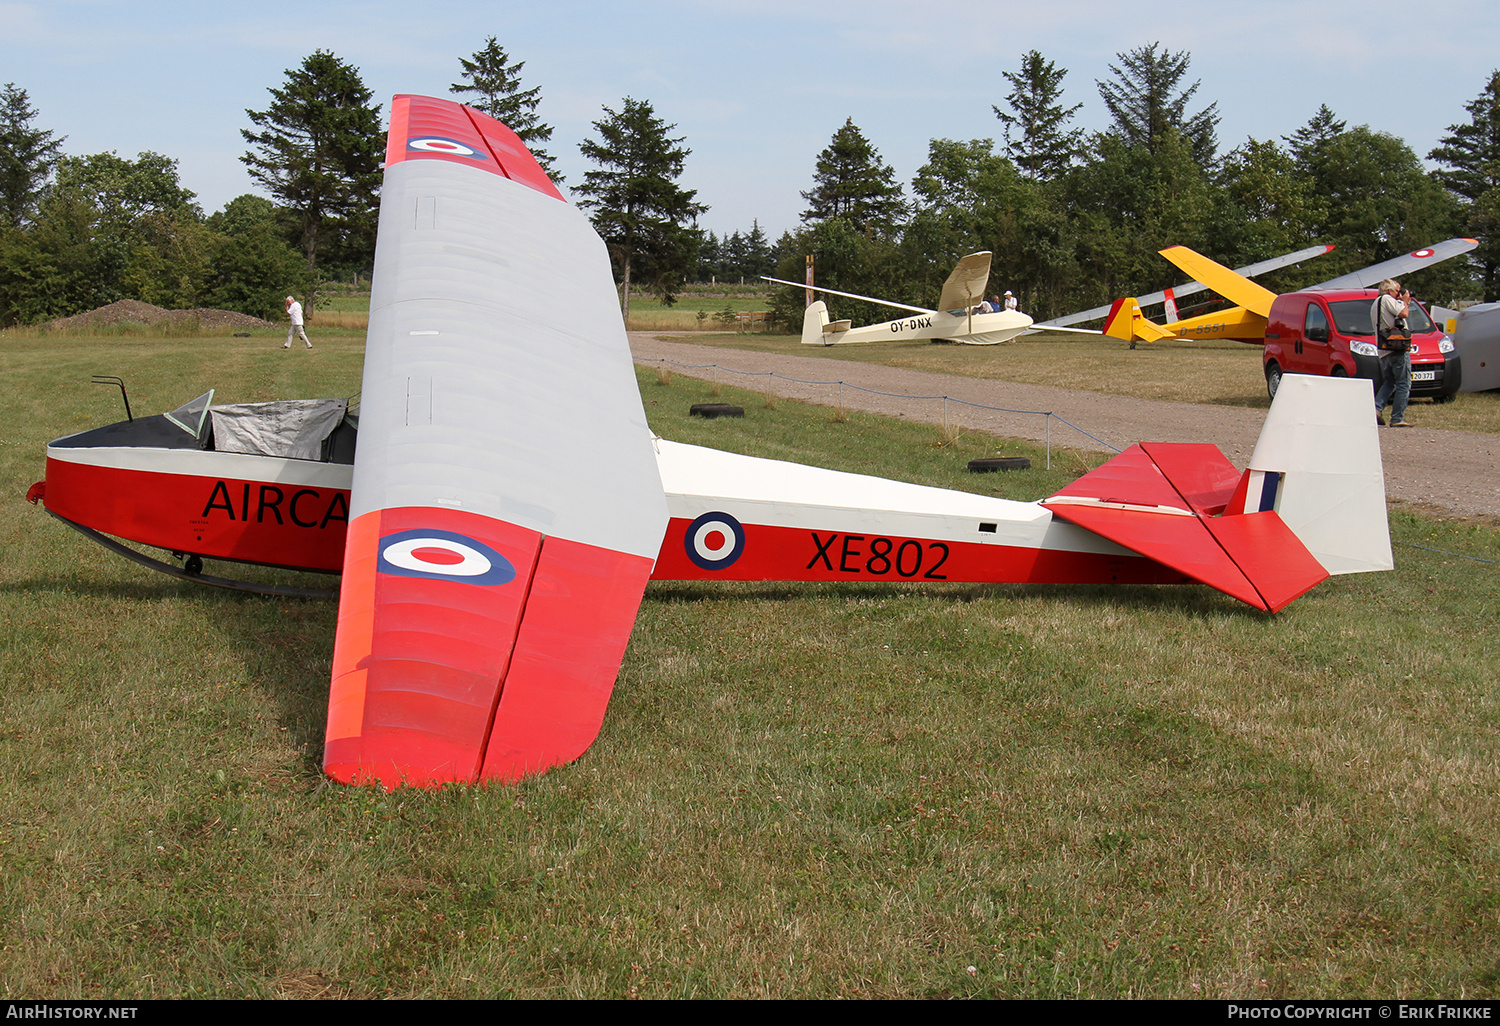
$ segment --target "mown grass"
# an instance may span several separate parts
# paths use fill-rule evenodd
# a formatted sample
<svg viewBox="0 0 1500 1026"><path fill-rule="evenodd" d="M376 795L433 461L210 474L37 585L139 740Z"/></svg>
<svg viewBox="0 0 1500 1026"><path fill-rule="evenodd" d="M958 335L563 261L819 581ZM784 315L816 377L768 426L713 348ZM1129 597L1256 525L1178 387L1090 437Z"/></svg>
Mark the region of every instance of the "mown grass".
<svg viewBox="0 0 1500 1026"><path fill-rule="evenodd" d="M827 359L859 361L918 370L1162 400L1269 409L1260 348L1234 342L1177 340L1141 344L1134 351L1118 339L1078 340L1076 336L1035 335L997 346L935 345L928 342L897 342L865 345L803 346L797 337L762 334L705 334L676 341ZM1500 434L1500 393L1460 393L1452 403L1438 405L1426 400L1413 400L1409 419L1423 427Z"/></svg>
<svg viewBox="0 0 1500 1026"><path fill-rule="evenodd" d="M333 603L261 600L205 591L153 576L90 545L18 498L40 471L47 438L116 418L118 396L86 384L89 372L121 373L151 413L214 385L225 399L347 394L357 387L361 340L328 336L315 351L283 353L264 340L0 340L11 398L0 411L0 545L0 991L8 997L326 996L723 997L754 996L1471 996L1496 996L1500 799L1495 666L1496 566L1428 549L1500 560L1500 535L1491 525L1393 514L1398 571L1329 581L1272 619L1203 588L829 586L677 583L649 588L601 737L577 763L519 785L386 794L323 784L318 769L335 614ZM962 461L994 444L968 434L945 446L932 428L829 411L724 388L746 419L703 422L686 415L708 384L640 374L651 423L667 437L1024 498L1047 494L1067 473L966 476Z"/></svg>

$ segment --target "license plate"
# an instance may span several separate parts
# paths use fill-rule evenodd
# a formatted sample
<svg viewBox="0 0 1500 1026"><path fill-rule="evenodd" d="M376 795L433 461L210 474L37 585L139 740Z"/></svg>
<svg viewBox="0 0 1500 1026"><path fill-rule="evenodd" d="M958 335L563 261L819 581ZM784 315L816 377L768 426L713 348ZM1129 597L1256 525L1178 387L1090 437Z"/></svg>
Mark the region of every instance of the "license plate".
<svg viewBox="0 0 1500 1026"><path fill-rule="evenodd" d="M1412 381L1431 381L1435 380L1435 371L1429 370L1427 371L1412 371L1411 378Z"/></svg>

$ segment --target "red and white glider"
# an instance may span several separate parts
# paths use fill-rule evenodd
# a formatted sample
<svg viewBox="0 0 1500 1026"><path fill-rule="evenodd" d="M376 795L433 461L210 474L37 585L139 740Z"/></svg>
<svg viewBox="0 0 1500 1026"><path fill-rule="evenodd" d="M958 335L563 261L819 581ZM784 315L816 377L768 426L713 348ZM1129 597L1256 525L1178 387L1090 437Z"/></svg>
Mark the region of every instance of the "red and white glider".
<svg viewBox="0 0 1500 1026"><path fill-rule="evenodd" d="M1108 583L1203 583L1273 613L1329 575L1392 567L1368 381L1290 376L1279 391L1248 469L1239 473L1212 446L1139 444L1040 503L1022 503L720 452L653 438L644 416L605 248L583 215L566 203L516 136L493 120L448 100L399 95L393 102L357 444L350 466L354 425L325 403L212 407L208 396L177 410L59 439L49 445L47 479L31 489L53 514L118 550L111 534L184 554L183 576L201 577L201 557L343 572L323 767L334 780L394 786L517 779L578 757L596 738L648 579Z"/></svg>

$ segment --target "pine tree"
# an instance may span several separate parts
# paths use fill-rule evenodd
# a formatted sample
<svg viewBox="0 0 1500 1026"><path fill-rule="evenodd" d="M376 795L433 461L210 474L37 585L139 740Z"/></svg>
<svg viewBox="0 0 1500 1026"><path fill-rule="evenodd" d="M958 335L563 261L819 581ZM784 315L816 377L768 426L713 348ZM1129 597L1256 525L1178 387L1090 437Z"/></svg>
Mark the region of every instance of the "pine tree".
<svg viewBox="0 0 1500 1026"><path fill-rule="evenodd" d="M695 220L708 207L695 202L696 191L680 189L676 182L691 151L679 145L684 139L668 136L675 127L656 117L651 103L626 97L619 111L604 107L605 118L592 123L602 141L587 140L579 146L582 154L600 166L586 173L577 191L583 197L578 206L593 210L591 220L610 250L621 276L623 314L628 317L632 272L668 305L675 302L675 292L696 263L699 233Z"/></svg>
<svg viewBox="0 0 1500 1026"><path fill-rule="evenodd" d="M1481 268L1484 301L1500 301L1500 71L1493 71L1486 87L1475 100L1464 106L1471 119L1468 123L1451 125L1440 146L1430 151L1429 158L1446 166L1435 172L1434 177L1449 190L1467 201L1464 213L1464 230L1482 241L1469 258Z"/></svg>
<svg viewBox="0 0 1500 1026"><path fill-rule="evenodd" d="M801 194L810 206L800 217L805 222L818 223L837 218L844 218L859 232L884 234L892 231L905 212L901 187L895 180L894 172L883 160L849 117L818 157L812 190Z"/></svg>
<svg viewBox="0 0 1500 1026"><path fill-rule="evenodd" d="M536 144L550 140L554 128L540 121L536 111L541 95L540 86L522 90L520 73L526 62L511 63L504 49L498 45L496 37L489 36L483 49L474 53L471 59L459 58L465 82L450 85L450 92L456 94L477 94L478 99L466 102L509 127L528 147L533 155L555 184L561 185L564 179L554 170L552 157Z"/></svg>
<svg viewBox="0 0 1500 1026"><path fill-rule="evenodd" d="M39 114L31 105L26 91L8 82L0 94L0 223L17 228L34 215L38 194L58 159L62 138L54 139L52 131L34 129L31 124Z"/></svg>
<svg viewBox="0 0 1500 1026"><path fill-rule="evenodd" d="M1334 139L1346 131L1346 122L1336 117L1334 112L1324 103L1305 126L1301 127L1291 135L1283 138L1299 168L1306 170L1316 159L1318 152Z"/></svg>
<svg viewBox="0 0 1500 1026"><path fill-rule="evenodd" d="M1013 88L1005 99L1013 113L1007 113L992 105L992 110L1004 126L1005 154L1031 179L1044 181L1054 178L1068 169L1081 148L1082 130L1067 130L1066 125L1083 105L1079 103L1066 108L1061 105L1062 81L1067 73L1066 69L1059 69L1034 49L1023 55L1020 72L1001 72Z"/></svg>
<svg viewBox="0 0 1500 1026"><path fill-rule="evenodd" d="M1191 56L1185 51L1174 52L1160 48L1158 41L1118 55L1120 65L1109 65L1114 82L1096 81L1100 95L1114 120L1117 134L1131 146L1141 146L1154 156L1158 153L1168 130L1175 129L1190 143L1194 158L1202 165L1212 163L1216 149L1216 127L1219 120L1216 103L1189 117L1186 108L1201 84L1197 81L1181 92L1176 92L1191 63Z"/></svg>
<svg viewBox="0 0 1500 1026"><path fill-rule="evenodd" d="M757 219L752 220L752 229L745 239L746 257L742 271L745 276L752 279L771 273L774 268L774 256L768 240Z"/></svg>
<svg viewBox="0 0 1500 1026"><path fill-rule="evenodd" d="M382 141L379 106L370 104L373 94L363 84L358 70L329 52L318 50L294 70L288 69L284 89L270 88L273 103L265 112L245 111L261 132L241 131L254 148L241 157L252 177L290 210L295 219L296 236L305 255L309 287L315 287L318 252L343 247L352 256L365 261L373 252L373 233L381 175Z"/></svg>

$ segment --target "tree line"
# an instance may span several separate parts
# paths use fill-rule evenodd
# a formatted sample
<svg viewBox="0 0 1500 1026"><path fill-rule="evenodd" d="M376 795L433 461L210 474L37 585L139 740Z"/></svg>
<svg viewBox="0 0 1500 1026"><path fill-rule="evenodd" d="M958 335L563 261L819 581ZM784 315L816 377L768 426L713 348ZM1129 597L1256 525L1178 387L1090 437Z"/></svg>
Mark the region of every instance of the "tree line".
<svg viewBox="0 0 1500 1026"><path fill-rule="evenodd" d="M930 140L926 162L905 186L850 118L816 157L801 226L771 245L759 223L722 237L697 227L705 206L678 183L690 151L648 101L626 97L618 108L606 108L579 150L595 165L572 190L607 244L626 312L632 292L644 289L670 303L685 281L753 280L763 273L799 280L811 254L819 285L930 305L955 261L969 251L992 250L995 290L1012 289L1038 320L1170 285L1180 276L1156 252L1183 243L1234 267L1321 242L1339 247L1328 258L1263 279L1273 289L1297 288L1460 233L1484 240L1468 261L1451 261L1412 278L1422 295L1435 299L1500 298L1500 239L1489 241L1500 207L1500 71L1428 157L1441 166L1429 174L1404 140L1363 126L1350 127L1325 105L1287 136L1219 151L1217 104L1198 105L1188 55L1153 43L1119 54L1096 89L1112 120L1109 131L1087 134L1071 125L1083 103L1064 100L1065 71L1033 49L1002 77L1011 90L993 110L1002 139ZM314 298L319 281L366 277L372 268L383 142L380 108L352 65L321 49L287 72L263 111L246 110L246 170L273 199L244 194L207 216L179 180L175 160L160 154L70 156L14 83L0 92L0 323L34 322L132 297L167 307L214 306L264 316L278 314L287 291ZM547 151L554 130L539 118L540 87L525 87L521 69L493 37L466 59L449 91L515 130L555 181L562 182ZM803 292L785 288L773 300L780 321L800 324ZM839 315L873 319L879 311L845 303Z"/></svg>
<svg viewBox="0 0 1500 1026"><path fill-rule="evenodd" d="M176 160L146 151L132 160L108 153L72 157L61 152L65 139L36 124L40 116L25 90L9 83L0 94L0 325L46 321L129 298L169 308L216 307L266 317L280 315L286 293L302 294L312 309L320 282L368 277L372 272L384 143L381 110L355 67L321 49L287 72L264 110L246 110L244 165L271 199L246 193L207 216L179 179ZM574 190L610 249L627 311L632 280L670 301L698 257L702 240L695 221L706 208L676 184L688 152L647 102L627 98L593 125L599 137L580 146L596 165ZM522 86L520 69L491 36L480 50L460 60L461 78L449 90L512 128L556 182L563 182L544 146L553 131L535 113L541 90Z"/></svg>
<svg viewBox="0 0 1500 1026"><path fill-rule="evenodd" d="M1500 214L1500 72L1492 73L1482 93L1428 158L1442 165L1430 174L1403 139L1363 126L1350 126L1325 105L1281 140L1255 140L1220 153L1217 104L1195 105L1199 84L1187 80L1191 56L1152 43L1118 55L1107 79L1094 83L1113 123L1107 132L1088 134L1070 126L1082 104L1065 102L1065 71L1033 50L1003 76L1011 90L994 111L1002 139L934 140L907 193L853 120L846 121L817 159L802 226L777 244L779 278L801 279L806 255L813 255L818 285L927 305L935 304L943 281L961 255L992 250L992 289L1015 291L1024 309L1040 320L1174 285L1182 276L1157 253L1169 245L1186 245L1234 267L1325 242L1337 245L1333 254L1261 278L1268 288L1287 292L1459 234L1482 239L1470 259L1449 261L1410 277L1414 288L1431 300L1500 299L1500 237L1491 238ZM805 293L788 287L775 296L776 317L785 325L799 325ZM876 320L880 308L839 300L838 316Z"/></svg>

